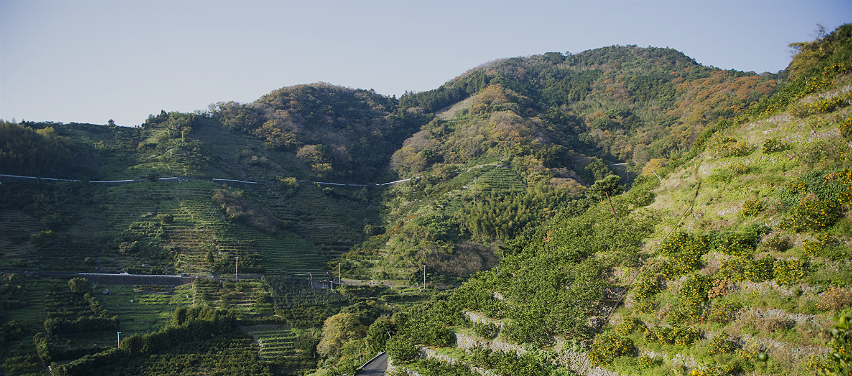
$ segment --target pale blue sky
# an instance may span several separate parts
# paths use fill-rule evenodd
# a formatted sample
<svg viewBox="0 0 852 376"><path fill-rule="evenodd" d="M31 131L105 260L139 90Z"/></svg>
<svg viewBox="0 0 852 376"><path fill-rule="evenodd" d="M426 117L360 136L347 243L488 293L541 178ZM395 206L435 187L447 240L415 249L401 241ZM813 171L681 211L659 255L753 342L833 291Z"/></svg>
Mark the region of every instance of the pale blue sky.
<svg viewBox="0 0 852 376"><path fill-rule="evenodd" d="M831 30L852 20L852 1L715 0L535 1L224 1L157 0L139 1L101 0L22 1L0 0L0 118L7 120L106 123L109 118L124 126L138 125L161 110L189 112L206 109L209 104L220 101L250 102L280 87L322 81L343 86L375 90L379 94L400 96L404 91L428 91L480 64L500 58L533 55L551 51L574 52L617 44L675 48L707 66L758 72L783 70L790 61L789 43L814 40L818 23Z"/></svg>

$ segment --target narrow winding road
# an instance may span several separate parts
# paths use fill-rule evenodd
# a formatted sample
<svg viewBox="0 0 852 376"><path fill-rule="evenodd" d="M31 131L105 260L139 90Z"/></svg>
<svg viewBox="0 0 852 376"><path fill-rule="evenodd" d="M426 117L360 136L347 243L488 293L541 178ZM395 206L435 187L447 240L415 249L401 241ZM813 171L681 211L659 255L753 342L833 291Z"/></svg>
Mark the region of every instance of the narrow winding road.
<svg viewBox="0 0 852 376"><path fill-rule="evenodd" d="M388 365L388 354L383 352L368 362L359 370L355 374L355 376L377 376L384 375Z"/></svg>

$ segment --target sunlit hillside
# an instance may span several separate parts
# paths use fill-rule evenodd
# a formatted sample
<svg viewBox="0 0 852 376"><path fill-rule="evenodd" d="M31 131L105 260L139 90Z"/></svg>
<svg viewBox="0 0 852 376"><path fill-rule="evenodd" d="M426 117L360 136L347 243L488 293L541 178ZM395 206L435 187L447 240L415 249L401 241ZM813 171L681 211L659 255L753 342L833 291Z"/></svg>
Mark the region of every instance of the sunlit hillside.
<svg viewBox="0 0 852 376"><path fill-rule="evenodd" d="M817 40L793 44L796 54L786 72L757 74L707 67L673 49L612 46L571 54L554 53L498 60L476 67L434 90L394 97L321 83L279 88L251 103L220 102L193 113L160 112L136 128L70 123L0 122L0 300L2 373L10 375L351 375L377 352L391 355L390 375L792 375L839 371L849 362L849 332L832 331L836 315L852 317L852 25L845 25Z"/></svg>

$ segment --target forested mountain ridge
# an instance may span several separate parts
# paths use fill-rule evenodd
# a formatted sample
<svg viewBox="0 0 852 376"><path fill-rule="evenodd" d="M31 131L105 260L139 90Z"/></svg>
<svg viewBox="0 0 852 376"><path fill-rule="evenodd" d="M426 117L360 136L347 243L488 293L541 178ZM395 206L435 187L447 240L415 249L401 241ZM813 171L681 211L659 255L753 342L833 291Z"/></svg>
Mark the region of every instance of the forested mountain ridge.
<svg viewBox="0 0 852 376"><path fill-rule="evenodd" d="M67 282L13 274L2 279L4 368L7 374L45 373L38 365L54 363L69 374L163 373L302 374L352 374L362 355L386 349L397 366L430 375L470 375L472 366L512 375L604 374L720 374L808 372L828 365L824 334L831 313L848 312L852 297L849 281L849 104L851 29L847 24L820 40L801 44L788 73L759 75L704 67L673 49L614 46L572 54L554 53L495 61L467 72L435 90L393 98L323 83L281 88L251 103L219 102L205 112L153 114L138 128L52 123L1 123L3 174L72 178L83 182L0 181L0 250L4 270L53 270L185 274L203 277L182 288L136 286L129 297L110 285L108 295L78 279ZM428 289L340 286L338 293L305 289L307 280L328 279L339 265L343 277L408 285L428 280ZM232 281L238 272L264 275L263 281ZM27 148L57 152L33 163ZM427 352L456 365L417 357L423 347ZM113 350L116 329L129 339ZM434 292L435 284L461 286L453 291ZM86 183L133 178L134 183ZM403 178L408 180L391 186L373 185ZM220 284L207 276L233 279Z"/></svg>
<svg viewBox="0 0 852 376"><path fill-rule="evenodd" d="M488 248L494 250L529 225L550 217L582 190L610 173L619 173L625 184L651 162L651 170L665 165L669 159L679 159L706 127L743 114L745 109L776 90L784 75L762 75L703 67L676 50L630 46L612 46L571 55L556 53L500 60L474 69L432 91L403 95L398 103L405 112L422 113L432 119L402 145L391 158L391 166L402 177L423 177L391 189L394 201L389 201L384 219L388 232L352 251L353 261L362 258L356 253L385 255L377 269L380 277L414 275L422 264L442 277L468 275L460 263L476 268L494 262L481 251ZM456 264L454 273L446 273L448 264Z"/></svg>
<svg viewBox="0 0 852 376"><path fill-rule="evenodd" d="M529 118L536 117L557 126L567 126L568 133L559 144L570 149L594 152L624 162L633 160L640 167L651 158L668 158L672 152L686 149L705 126L718 120L735 116L762 97L773 92L783 77L775 74L760 75L701 66L692 59L675 50L658 48L642 48L634 46L611 46L568 55L553 52L529 57L498 60L470 71L435 90L403 96L399 105L406 108L421 108L428 112L437 111L467 98L491 85L498 85L526 98L528 103L517 115Z"/></svg>

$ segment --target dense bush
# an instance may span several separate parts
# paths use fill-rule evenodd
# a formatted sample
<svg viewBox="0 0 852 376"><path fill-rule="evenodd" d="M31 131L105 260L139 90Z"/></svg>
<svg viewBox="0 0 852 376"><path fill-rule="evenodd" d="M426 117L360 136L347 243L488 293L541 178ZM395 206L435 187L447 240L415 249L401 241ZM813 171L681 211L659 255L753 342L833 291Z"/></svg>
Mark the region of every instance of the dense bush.
<svg viewBox="0 0 852 376"><path fill-rule="evenodd" d="M742 308L740 304L721 299L714 301L711 306L707 317L709 321L722 324L727 324L736 319L738 311Z"/></svg>
<svg viewBox="0 0 852 376"><path fill-rule="evenodd" d="M468 351L468 357L475 366L494 370L499 374L507 375L528 376L548 376L554 374L556 368L553 364L552 359L547 359L537 356L539 353L527 352L523 354L519 354L513 351L506 351L492 350L481 347L476 347Z"/></svg>
<svg viewBox="0 0 852 376"><path fill-rule="evenodd" d="M775 234L762 241L761 245L762 249L772 252L784 252L790 248L791 246L789 237L779 234Z"/></svg>
<svg viewBox="0 0 852 376"><path fill-rule="evenodd" d="M732 339L727 333L719 333L714 336L711 341L710 346L708 350L708 354L712 355L716 355L734 353L738 346L737 342Z"/></svg>
<svg viewBox="0 0 852 376"><path fill-rule="evenodd" d="M479 374L469 369L470 368L461 363L450 364L438 360L426 358L416 363L416 369L419 374L425 376L477 376Z"/></svg>
<svg viewBox="0 0 852 376"><path fill-rule="evenodd" d="M822 200L812 194L803 197L799 203L792 210L790 216L784 219L780 226L787 229L798 231L807 230L818 231L824 228L832 225L840 218L841 212L841 208L837 201L831 200Z"/></svg>
<svg viewBox="0 0 852 376"><path fill-rule="evenodd" d="M760 241L760 237L769 229L759 226L750 226L739 232L723 232L717 233L712 243L715 248L726 255L738 257L742 257L750 255L753 253Z"/></svg>
<svg viewBox="0 0 852 376"><path fill-rule="evenodd" d="M484 323L486 324L478 323L474 323L473 326L474 333L479 336L488 339L492 339L496 337L499 333L499 327L493 323Z"/></svg>
<svg viewBox="0 0 852 376"><path fill-rule="evenodd" d="M752 153L754 149L754 146L746 141L737 141L734 139L728 138L722 140L715 145L715 154L720 157L743 157Z"/></svg>
<svg viewBox="0 0 852 376"><path fill-rule="evenodd" d="M791 106L790 113L798 117L804 117L815 114L828 113L849 105L852 100L852 92L847 92L831 97L818 100L808 103L801 103Z"/></svg>
<svg viewBox="0 0 852 376"><path fill-rule="evenodd" d="M645 328L644 323L640 320L634 317L626 317L613 329L616 334L623 336L627 336L640 329Z"/></svg>
<svg viewBox="0 0 852 376"><path fill-rule="evenodd" d="M774 138L768 139L763 142L762 147L763 153L768 154L783 151L789 148L788 145Z"/></svg>
<svg viewBox="0 0 852 376"><path fill-rule="evenodd" d="M674 345L689 346L700 338L699 332L695 329L690 327L675 326L669 327L656 326L658 327L648 327L645 332L643 338L646 341L663 345Z"/></svg>
<svg viewBox="0 0 852 376"><path fill-rule="evenodd" d="M671 279L698 269L702 266L701 256L711 249L709 239L705 236L694 236L685 232L680 231L670 236L661 244L658 252L667 257L667 264L663 271L666 278Z"/></svg>
<svg viewBox="0 0 852 376"><path fill-rule="evenodd" d="M677 323L697 322L702 318L708 298L708 292L711 287L711 282L710 277L701 274L693 273L688 276L678 291L678 303L670 314L671 319Z"/></svg>
<svg viewBox="0 0 852 376"><path fill-rule="evenodd" d="M752 216L756 216L766 208L766 204L762 201L758 199L752 199L744 201L743 206L741 213L742 215L747 217Z"/></svg>
<svg viewBox="0 0 852 376"><path fill-rule="evenodd" d="M408 337L400 335L390 338L385 345L386 351L395 363L404 364L408 363L416 359L419 354L419 351L414 342Z"/></svg>
<svg viewBox="0 0 852 376"><path fill-rule="evenodd" d="M612 363L615 358L623 356L631 356L635 354L637 350L635 345L631 339L627 337L619 335L613 332L608 332L597 335L588 354L592 364L599 365L608 365Z"/></svg>
<svg viewBox="0 0 852 376"><path fill-rule="evenodd" d="M634 281L632 289L634 310L640 313L650 313L654 307L653 300L654 296L662 290L662 285L659 277L642 274Z"/></svg>

